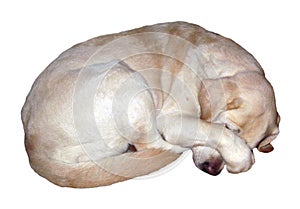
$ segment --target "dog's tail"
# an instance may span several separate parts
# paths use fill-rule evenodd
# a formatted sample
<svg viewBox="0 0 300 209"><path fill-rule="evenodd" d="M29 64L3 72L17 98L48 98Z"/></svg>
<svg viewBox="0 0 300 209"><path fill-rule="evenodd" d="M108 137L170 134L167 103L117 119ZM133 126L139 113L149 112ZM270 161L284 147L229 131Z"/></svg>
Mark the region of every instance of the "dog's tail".
<svg viewBox="0 0 300 209"><path fill-rule="evenodd" d="M26 146L31 166L37 173L51 182L57 185L65 187L86 188L109 185L136 177L145 175L158 170L176 160L181 155L175 153L163 150L153 149L146 150L135 152L130 152L115 156L105 158L98 162L89 161L74 164L70 164L48 158L35 152L29 142L28 140Z"/></svg>

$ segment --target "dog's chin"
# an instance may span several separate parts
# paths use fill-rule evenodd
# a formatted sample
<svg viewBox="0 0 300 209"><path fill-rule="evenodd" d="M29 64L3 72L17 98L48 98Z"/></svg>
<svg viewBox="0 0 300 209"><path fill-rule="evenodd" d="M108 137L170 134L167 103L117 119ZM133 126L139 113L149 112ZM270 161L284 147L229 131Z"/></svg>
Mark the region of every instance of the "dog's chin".
<svg viewBox="0 0 300 209"><path fill-rule="evenodd" d="M207 147L196 147L192 149L193 153L193 159L195 166L204 172L214 176L220 174L223 169L225 164L222 158L219 153L215 150L211 148Z"/></svg>

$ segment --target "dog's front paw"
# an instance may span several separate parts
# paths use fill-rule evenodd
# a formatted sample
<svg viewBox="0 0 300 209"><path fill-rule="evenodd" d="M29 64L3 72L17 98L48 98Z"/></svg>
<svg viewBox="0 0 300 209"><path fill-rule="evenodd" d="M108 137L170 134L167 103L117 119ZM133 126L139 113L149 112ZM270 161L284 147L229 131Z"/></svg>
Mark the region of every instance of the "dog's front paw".
<svg viewBox="0 0 300 209"><path fill-rule="evenodd" d="M221 146L220 152L222 156L225 161L227 170L231 173L239 173L247 171L251 168L255 161L254 158L253 152L243 139L232 133L230 133L230 138L228 143L228 141Z"/></svg>
<svg viewBox="0 0 300 209"><path fill-rule="evenodd" d="M238 150L237 152L232 154L231 158L227 161L226 162L226 167L229 173L239 173L248 171L252 166L254 163L254 156L251 150L249 148L248 150L240 151L240 154Z"/></svg>

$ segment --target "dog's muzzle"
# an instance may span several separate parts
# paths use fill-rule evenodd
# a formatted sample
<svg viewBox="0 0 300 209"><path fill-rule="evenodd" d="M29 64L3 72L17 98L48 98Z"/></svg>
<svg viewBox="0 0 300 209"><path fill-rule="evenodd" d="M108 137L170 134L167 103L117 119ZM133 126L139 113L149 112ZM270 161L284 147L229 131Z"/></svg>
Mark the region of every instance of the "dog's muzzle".
<svg viewBox="0 0 300 209"><path fill-rule="evenodd" d="M196 164L196 165L199 169L211 175L215 176L221 173L222 169L223 169L224 165L223 159L222 159L216 158L218 159L212 159L208 161L202 162L204 163Z"/></svg>
<svg viewBox="0 0 300 209"><path fill-rule="evenodd" d="M192 149L193 153L193 160L195 165L201 170L211 175L215 176L221 173L222 169L223 169L225 164L222 158L217 151L211 148L207 147L202 147L198 146L200 147L195 147Z"/></svg>

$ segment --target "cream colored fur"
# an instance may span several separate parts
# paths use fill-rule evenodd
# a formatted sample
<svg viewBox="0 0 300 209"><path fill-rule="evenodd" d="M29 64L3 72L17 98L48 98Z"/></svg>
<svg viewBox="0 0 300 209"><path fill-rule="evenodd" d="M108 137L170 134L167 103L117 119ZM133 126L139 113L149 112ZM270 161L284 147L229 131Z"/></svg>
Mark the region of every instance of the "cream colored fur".
<svg viewBox="0 0 300 209"><path fill-rule="evenodd" d="M279 117L276 110L274 94L272 87L265 78L261 67L252 55L231 40L210 32L196 25L183 22L173 22L154 25L120 33L98 37L76 45L63 53L37 78L27 98L22 111L22 117L25 133L25 143L31 166L39 174L57 185L73 187L91 187L107 185L150 173L164 167L178 158L182 152L192 148L196 167L215 158L219 160L215 172L221 170L225 164L229 172L236 173L246 171L255 163L252 151L256 146L262 151L272 151L270 143L278 134Z"/></svg>

